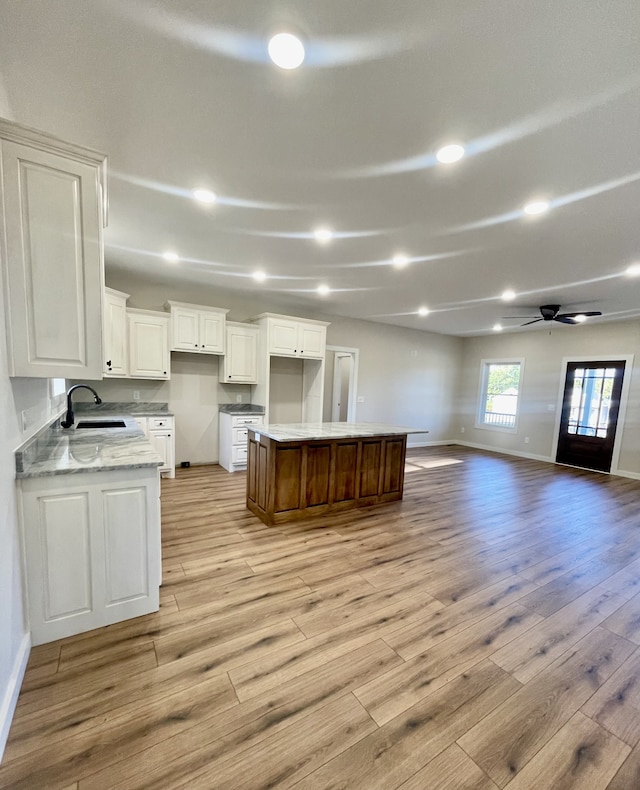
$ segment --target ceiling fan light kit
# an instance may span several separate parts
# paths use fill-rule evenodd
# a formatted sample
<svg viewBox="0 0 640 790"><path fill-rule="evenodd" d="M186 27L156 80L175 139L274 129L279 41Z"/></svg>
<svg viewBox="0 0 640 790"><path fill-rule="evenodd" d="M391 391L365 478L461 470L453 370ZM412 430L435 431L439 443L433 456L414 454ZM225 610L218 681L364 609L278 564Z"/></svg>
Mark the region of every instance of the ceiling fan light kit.
<svg viewBox="0 0 640 790"><path fill-rule="evenodd" d="M554 321L565 324L572 325L577 325L585 321L589 317L602 315L601 311L581 311L560 313L561 304L553 304L551 305L541 305L539 309L542 316L526 322L519 326L526 326L543 321ZM505 318L520 319L526 317L524 316L513 316Z"/></svg>

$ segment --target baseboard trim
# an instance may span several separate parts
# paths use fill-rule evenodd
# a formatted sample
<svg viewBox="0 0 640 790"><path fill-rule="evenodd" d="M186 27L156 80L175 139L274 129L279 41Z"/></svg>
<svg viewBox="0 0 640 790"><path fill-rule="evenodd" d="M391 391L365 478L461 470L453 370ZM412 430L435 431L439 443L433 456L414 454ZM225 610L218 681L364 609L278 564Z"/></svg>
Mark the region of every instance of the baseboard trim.
<svg viewBox="0 0 640 790"><path fill-rule="evenodd" d="M554 459L548 456L544 456L520 451L508 450L466 441L458 440L457 439L456 444L474 449L514 456L532 460L550 463L554 463Z"/></svg>
<svg viewBox="0 0 640 790"><path fill-rule="evenodd" d="M640 480L640 473L621 470L611 471L611 474L619 476L636 480Z"/></svg>
<svg viewBox="0 0 640 790"><path fill-rule="evenodd" d="M420 448L427 447L442 446L451 445L457 443L450 440L440 440L436 441L426 442L407 443L407 449Z"/></svg>
<svg viewBox="0 0 640 790"><path fill-rule="evenodd" d="M16 656L13 669L0 708L0 763L2 760L18 697L26 669L30 653L31 645L31 638L30 633L26 633L23 638Z"/></svg>
<svg viewBox="0 0 640 790"><path fill-rule="evenodd" d="M538 461L556 464L554 457L538 455L516 451L512 451L460 440L458 440L453 443L463 446L475 449L515 456ZM599 474L610 474L636 480L640 480L640 473L617 469L609 472L599 472L596 470L587 470L583 469L583 471L593 471ZM581 467L569 467L571 468L582 469ZM444 442L441 444L449 444L452 442ZM571 466L569 465L559 464L562 466Z"/></svg>

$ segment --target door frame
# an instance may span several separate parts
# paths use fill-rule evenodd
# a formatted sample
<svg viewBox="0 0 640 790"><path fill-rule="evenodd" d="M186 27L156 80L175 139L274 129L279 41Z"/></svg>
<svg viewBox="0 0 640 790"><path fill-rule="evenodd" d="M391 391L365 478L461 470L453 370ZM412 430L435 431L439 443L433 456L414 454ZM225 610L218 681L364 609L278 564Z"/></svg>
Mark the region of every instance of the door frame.
<svg viewBox="0 0 640 790"><path fill-rule="evenodd" d="M347 422L356 422L357 386L358 382L359 348L327 345L326 350L331 352L350 355L353 360L351 382L347 414ZM334 390L335 374L335 355L334 358L334 365L332 371L332 395Z"/></svg>
<svg viewBox="0 0 640 790"><path fill-rule="evenodd" d="M582 355L565 356L562 360L556 408L556 417L553 436L552 461L556 463L555 459L557 454L566 377L568 364L573 362L614 361L625 361L625 372L623 379L611 465L609 472L598 472L602 474L614 474L618 472L618 465L621 448L622 437L626 416L628 398L631 382L631 373L633 368L634 354L599 354L595 353L588 356ZM599 470L589 470L597 472Z"/></svg>

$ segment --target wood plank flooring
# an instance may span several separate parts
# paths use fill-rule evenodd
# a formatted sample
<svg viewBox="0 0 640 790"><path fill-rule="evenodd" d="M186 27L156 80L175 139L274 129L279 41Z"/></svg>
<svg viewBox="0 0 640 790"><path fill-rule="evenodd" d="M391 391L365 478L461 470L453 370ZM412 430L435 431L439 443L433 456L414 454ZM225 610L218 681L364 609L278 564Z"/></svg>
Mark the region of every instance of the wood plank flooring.
<svg viewBox="0 0 640 790"><path fill-rule="evenodd" d="M0 788L19 790L267 790L274 787L307 790L636 790L640 787L640 482L450 446L408 451L403 502L267 528L244 507L245 474L229 474L217 466L182 469L162 486L164 580L160 612L33 649L0 772Z"/></svg>

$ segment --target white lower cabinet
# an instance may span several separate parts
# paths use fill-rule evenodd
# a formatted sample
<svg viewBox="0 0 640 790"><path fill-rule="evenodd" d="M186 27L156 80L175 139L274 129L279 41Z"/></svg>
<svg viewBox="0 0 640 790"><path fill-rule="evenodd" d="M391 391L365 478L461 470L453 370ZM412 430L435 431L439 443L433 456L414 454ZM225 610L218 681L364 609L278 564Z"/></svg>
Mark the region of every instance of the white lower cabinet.
<svg viewBox="0 0 640 790"><path fill-rule="evenodd" d="M163 477L175 478L175 419L172 415L162 417L135 417L136 421L155 450L163 460L163 464L159 469Z"/></svg>
<svg viewBox="0 0 640 790"><path fill-rule="evenodd" d="M219 413L219 462L221 466L230 472L246 469L247 463L247 434L248 426L256 426L264 421L263 415L231 414L224 412Z"/></svg>
<svg viewBox="0 0 640 790"><path fill-rule="evenodd" d="M156 468L148 468L26 479L18 481L23 538L27 575L27 597L32 644L37 645L152 612L159 609L159 585L161 580L159 476Z"/></svg>

